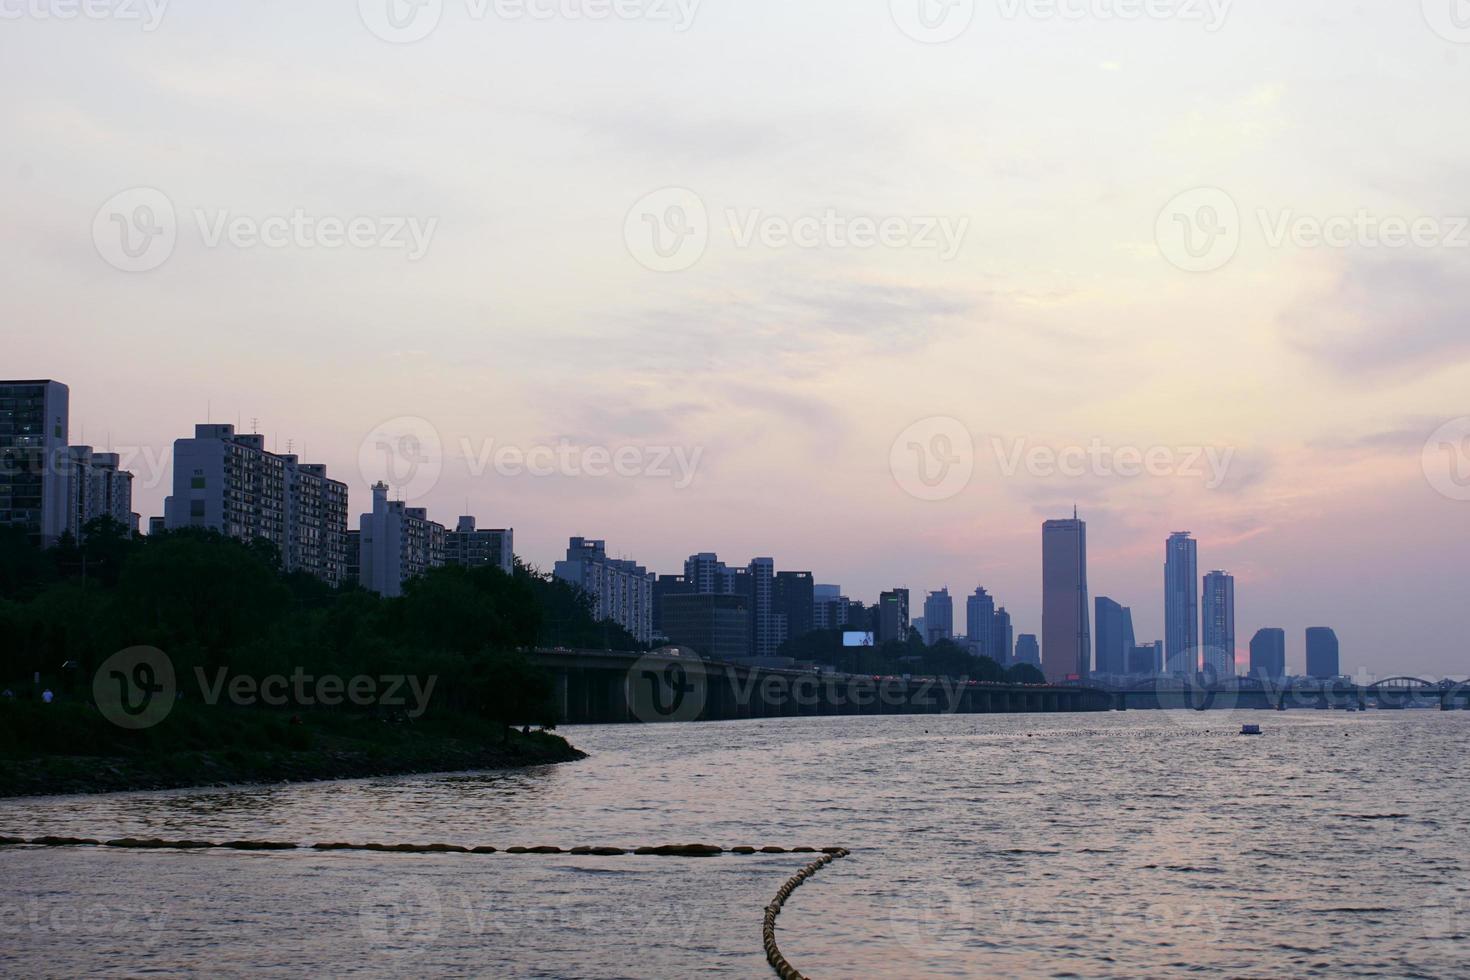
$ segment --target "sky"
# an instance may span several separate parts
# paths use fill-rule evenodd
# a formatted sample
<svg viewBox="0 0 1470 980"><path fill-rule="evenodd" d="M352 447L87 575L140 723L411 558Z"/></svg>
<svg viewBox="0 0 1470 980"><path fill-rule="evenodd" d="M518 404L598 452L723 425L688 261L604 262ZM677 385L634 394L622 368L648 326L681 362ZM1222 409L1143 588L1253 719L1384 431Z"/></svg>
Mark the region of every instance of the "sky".
<svg viewBox="0 0 1470 980"><path fill-rule="evenodd" d="M1182 529L1199 538L1200 568L1235 574L1240 659L1258 627L1286 628L1289 666L1302 667L1306 626L1336 627L1348 673L1470 674L1463 624L1465 544L1470 527L1470 201L1463 162L1470 157L1470 12L1461 0L1259 3L1194 0L813 0L454 0L217 4L129 0L0 0L0 168L2 376L56 378L71 386L72 441L121 451L137 476L135 510L161 514L172 442L205 420L240 423L350 483L354 524L379 476L446 524L463 512L515 530L518 554L547 569L578 534L664 574L702 550L739 564L764 555L870 603L883 588L988 590L1013 612L1017 632L1040 632L1041 522L1078 511L1089 524L1090 591L1132 606L1139 640L1162 638L1164 539Z"/></svg>

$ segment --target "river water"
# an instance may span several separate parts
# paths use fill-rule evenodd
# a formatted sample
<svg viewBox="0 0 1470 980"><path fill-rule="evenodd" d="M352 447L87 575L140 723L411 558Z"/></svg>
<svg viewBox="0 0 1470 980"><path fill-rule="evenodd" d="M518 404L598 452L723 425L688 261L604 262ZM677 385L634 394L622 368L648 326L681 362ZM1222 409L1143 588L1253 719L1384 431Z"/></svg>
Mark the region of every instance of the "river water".
<svg viewBox="0 0 1470 980"><path fill-rule="evenodd" d="M336 783L0 801L0 834L479 844L636 845L674 842L852 848L794 894L778 924L783 953L812 977L1470 976L1470 712L1301 712L791 719L734 723L566 729L589 760L525 772L361 780ZM11 848L0 850L0 973L7 976L266 971L299 976L402 973L571 978L771 975L760 948L761 909L808 857L622 858ZM1240 737L1241 720L1263 723L1265 737Z"/></svg>

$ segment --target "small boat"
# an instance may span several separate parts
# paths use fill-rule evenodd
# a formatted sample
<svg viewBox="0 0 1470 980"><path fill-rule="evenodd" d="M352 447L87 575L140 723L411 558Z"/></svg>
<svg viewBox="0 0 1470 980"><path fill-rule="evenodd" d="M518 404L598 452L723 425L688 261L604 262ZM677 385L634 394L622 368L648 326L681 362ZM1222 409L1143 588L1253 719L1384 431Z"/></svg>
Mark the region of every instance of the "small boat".
<svg viewBox="0 0 1470 980"><path fill-rule="evenodd" d="M1241 736L1261 736L1263 732L1260 725L1256 724L1246 724L1242 726Z"/></svg>

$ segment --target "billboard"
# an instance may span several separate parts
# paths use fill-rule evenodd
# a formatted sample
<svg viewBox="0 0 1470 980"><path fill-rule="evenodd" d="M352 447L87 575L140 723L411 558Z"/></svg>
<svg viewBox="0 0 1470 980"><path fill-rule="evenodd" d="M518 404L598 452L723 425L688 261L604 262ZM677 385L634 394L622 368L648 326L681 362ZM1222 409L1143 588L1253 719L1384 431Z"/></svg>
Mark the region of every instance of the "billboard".
<svg viewBox="0 0 1470 980"><path fill-rule="evenodd" d="M874 640L874 634L870 632L852 632L851 631L843 633L843 647L872 647L875 645Z"/></svg>

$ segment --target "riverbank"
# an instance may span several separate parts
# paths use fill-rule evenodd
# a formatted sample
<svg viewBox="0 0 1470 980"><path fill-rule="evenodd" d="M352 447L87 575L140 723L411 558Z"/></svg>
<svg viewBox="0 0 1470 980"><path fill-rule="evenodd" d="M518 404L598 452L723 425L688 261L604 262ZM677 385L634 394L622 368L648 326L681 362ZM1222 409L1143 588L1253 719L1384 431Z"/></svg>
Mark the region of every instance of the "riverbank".
<svg viewBox="0 0 1470 980"><path fill-rule="evenodd" d="M377 717L314 713L283 717L273 712L214 709L181 712L155 732L124 732L94 727L84 707L54 705L25 712L29 717L3 720L40 723L19 739L11 727L12 742L0 756L0 798L65 794L83 794L287 782L310 782L380 776L521 768L574 761L587 757L560 736L549 732L522 733L468 717L388 721Z"/></svg>

